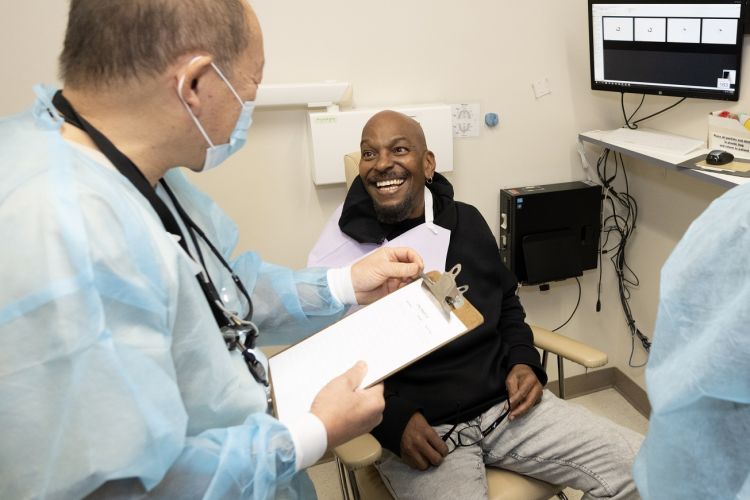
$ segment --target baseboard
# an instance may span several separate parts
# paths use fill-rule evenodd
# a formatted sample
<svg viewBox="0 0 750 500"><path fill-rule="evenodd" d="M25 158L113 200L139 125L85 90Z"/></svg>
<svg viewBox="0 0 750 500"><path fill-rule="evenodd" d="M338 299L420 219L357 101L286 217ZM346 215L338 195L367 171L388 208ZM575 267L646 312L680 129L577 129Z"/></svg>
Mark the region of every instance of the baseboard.
<svg viewBox="0 0 750 500"><path fill-rule="evenodd" d="M618 368L614 368L615 379L614 388L647 419L650 418L651 408L646 391Z"/></svg>
<svg viewBox="0 0 750 500"><path fill-rule="evenodd" d="M616 367L610 367L585 374L565 378L565 395L567 399L585 395L611 388L616 390L640 413L648 419L651 410L646 391ZM559 396L559 386L558 381L552 381L545 386Z"/></svg>

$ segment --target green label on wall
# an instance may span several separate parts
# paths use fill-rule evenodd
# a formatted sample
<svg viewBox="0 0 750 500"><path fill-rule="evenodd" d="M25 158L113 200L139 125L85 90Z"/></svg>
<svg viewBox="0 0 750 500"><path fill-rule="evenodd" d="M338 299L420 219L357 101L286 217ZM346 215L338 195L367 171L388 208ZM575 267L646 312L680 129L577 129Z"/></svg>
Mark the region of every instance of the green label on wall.
<svg viewBox="0 0 750 500"><path fill-rule="evenodd" d="M336 123L337 119L337 118L333 116L328 116L330 117L316 117L315 119L317 124L331 124Z"/></svg>

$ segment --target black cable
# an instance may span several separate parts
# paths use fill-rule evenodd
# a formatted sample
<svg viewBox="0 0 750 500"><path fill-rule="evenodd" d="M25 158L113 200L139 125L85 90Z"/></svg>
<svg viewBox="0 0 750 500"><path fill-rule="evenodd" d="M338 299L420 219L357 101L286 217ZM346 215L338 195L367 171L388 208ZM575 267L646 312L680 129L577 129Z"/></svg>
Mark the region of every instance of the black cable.
<svg viewBox="0 0 750 500"><path fill-rule="evenodd" d="M596 312L601 312L601 294L602 272L602 253L601 236L600 238L600 246L599 251L597 257L598 258L599 274L597 289L597 293Z"/></svg>
<svg viewBox="0 0 750 500"><path fill-rule="evenodd" d="M629 117L627 121L628 121L632 120L637 113L641 108L645 101L646 95L645 93L644 93L639 104L633 112Z"/></svg>
<svg viewBox="0 0 750 500"><path fill-rule="evenodd" d="M625 119L625 124L629 129L633 130L637 129L637 126L632 126L630 122L638 111L639 111L645 100L646 94L642 94L642 98L641 101L633 113L628 117L625 111L624 101L624 97L625 93L621 91L621 106L623 114L623 118Z"/></svg>
<svg viewBox="0 0 750 500"><path fill-rule="evenodd" d="M610 260L613 266L617 279L618 294L631 337L631 351L628 363L632 367L638 367L646 364L634 365L633 358L635 351L635 342L637 338L645 352L649 353L651 341L637 327L629 302L631 295L631 288L639 286L639 278L628 264L626 250L628 242L636 227L638 212L638 203L629 191L629 181L622 155L614 152L614 174L609 174L611 150L605 149L597 162L596 171L604 190L605 204L611 213L607 216L602 209L601 222L602 234L599 247L599 260L600 268L597 298L597 311L601 310L602 255L611 254ZM621 169L626 189L622 192L614 188L613 184ZM617 235L617 241L608 247L611 235Z"/></svg>
<svg viewBox="0 0 750 500"><path fill-rule="evenodd" d="M603 249L609 240L609 234L607 231L606 236L606 240L603 241L601 235L598 255L599 269L599 276L597 288L597 293L596 312L601 312L601 294L602 272L603 267L602 263ZM601 181L602 177L600 168L603 161L605 162L609 154L609 149L604 149L596 163L597 175ZM605 225L604 214L603 209L600 214L601 221L600 226L603 232Z"/></svg>
<svg viewBox="0 0 750 500"><path fill-rule="evenodd" d="M671 105L661 110L647 116L634 121L631 121L635 115L641 108L645 100L646 94L643 93L641 101L635 110L629 117L625 111L624 98L625 93L621 91L621 107L625 124L629 129L634 130L638 128L638 123L642 122L653 117L663 113L675 107L687 99L687 97L683 97Z"/></svg>
<svg viewBox="0 0 750 500"><path fill-rule="evenodd" d="M679 100L671 105L657 112L632 122L632 126L633 125L637 127L637 124L641 122L651 118L667 111L675 107L686 100L688 97L684 97Z"/></svg>
<svg viewBox="0 0 750 500"><path fill-rule="evenodd" d="M581 300L582 293L581 284L579 278L575 277L578 287L578 298L575 306L572 312L566 321L556 328L551 331L553 332L559 330L569 323L577 311Z"/></svg>

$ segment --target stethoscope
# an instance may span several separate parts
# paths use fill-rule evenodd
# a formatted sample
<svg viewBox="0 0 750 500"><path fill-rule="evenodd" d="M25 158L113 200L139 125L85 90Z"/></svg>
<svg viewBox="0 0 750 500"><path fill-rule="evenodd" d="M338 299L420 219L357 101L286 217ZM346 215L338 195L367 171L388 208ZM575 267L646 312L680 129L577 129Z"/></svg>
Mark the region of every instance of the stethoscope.
<svg viewBox="0 0 750 500"><path fill-rule="evenodd" d="M229 351L237 350L241 353L246 365L256 381L265 385L269 385L265 368L252 351L258 336L258 329L252 321L253 307L250 296L242 282L203 231L189 216L165 181L161 179L160 184L170 199L187 230L203 270L196 276L199 285L210 307ZM52 103L62 115L66 122L86 132L100 150L123 176L146 198L169 233L180 236L179 244L192 259L192 254L176 219L167 206L134 163L100 132L78 114L59 90L53 97ZM198 242L198 236L202 239L229 273L234 283L247 302L249 311L245 318L240 317L238 312L229 310L224 304L211 278Z"/></svg>
<svg viewBox="0 0 750 500"><path fill-rule="evenodd" d="M259 333L257 326L251 320L253 313L253 305L249 294L241 280L234 272L227 262L203 231L192 219L183 208L163 178L160 183L172 202L189 233L203 270L197 276L199 282L210 305L223 313L222 319L229 320L223 324L218 322L222 336L230 351L237 349L242 355L250 371L258 382L268 386L268 380L264 366L257 358L252 351ZM248 306L248 312L245 318L240 317L238 312L228 309L224 304L211 278L197 239L196 234L202 239L229 274L236 287L245 298Z"/></svg>

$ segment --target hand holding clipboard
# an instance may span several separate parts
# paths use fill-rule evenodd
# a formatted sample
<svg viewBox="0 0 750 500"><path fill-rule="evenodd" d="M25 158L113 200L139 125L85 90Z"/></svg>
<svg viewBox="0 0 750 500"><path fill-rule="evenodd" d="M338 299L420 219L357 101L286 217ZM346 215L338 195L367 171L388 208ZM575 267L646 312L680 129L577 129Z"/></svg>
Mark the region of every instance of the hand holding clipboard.
<svg viewBox="0 0 750 500"><path fill-rule="evenodd" d="M348 369L359 360L365 360L368 370L360 386L370 387L483 323L483 317L463 296L466 288L457 286L455 280L460 270L460 265L446 273L431 272L423 278L394 292L346 317L337 323L271 357L269 362L274 412L280 420L287 421L309 411L312 402L317 394L328 382Z"/></svg>

